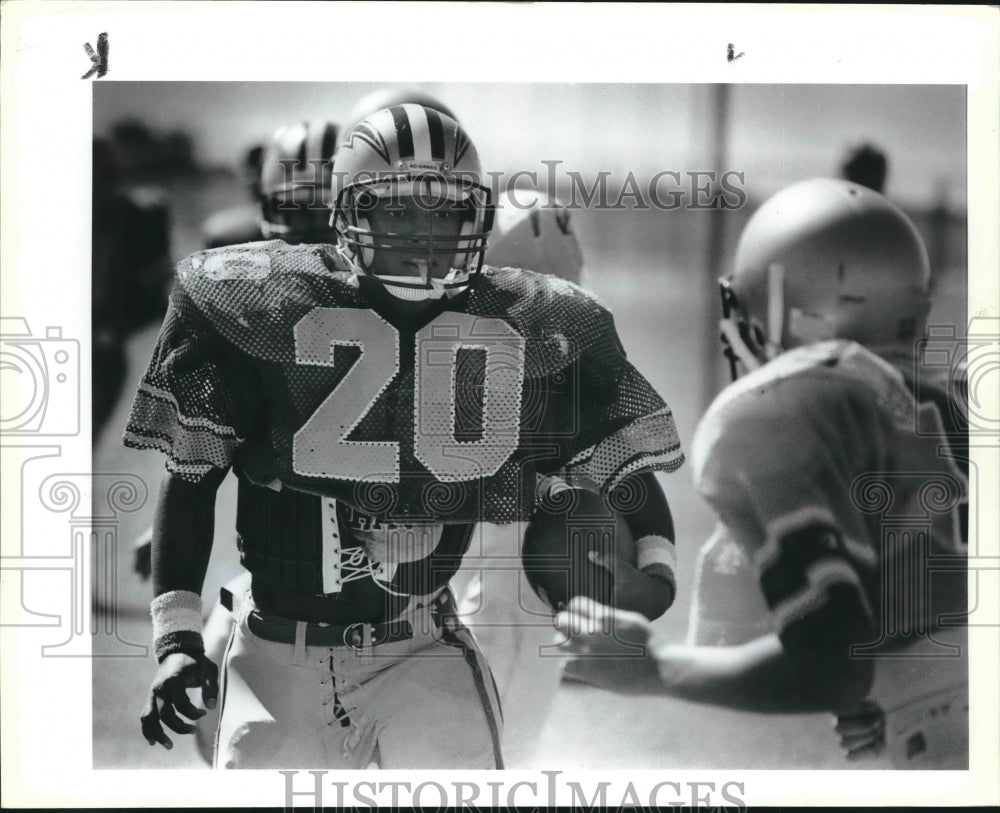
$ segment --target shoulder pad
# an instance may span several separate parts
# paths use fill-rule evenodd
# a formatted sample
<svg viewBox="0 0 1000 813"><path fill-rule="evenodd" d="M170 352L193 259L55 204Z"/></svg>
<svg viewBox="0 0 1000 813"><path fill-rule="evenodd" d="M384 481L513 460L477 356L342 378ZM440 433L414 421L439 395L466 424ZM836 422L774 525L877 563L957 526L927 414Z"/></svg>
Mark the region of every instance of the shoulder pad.
<svg viewBox="0 0 1000 813"><path fill-rule="evenodd" d="M526 374L533 377L550 375L577 361L584 353L606 348L616 355L624 356L610 311L591 293L567 280L522 269L484 267L482 274L467 303L469 314L502 318L509 323L527 340L526 359Z"/></svg>
<svg viewBox="0 0 1000 813"><path fill-rule="evenodd" d="M279 361L295 360L291 326L314 307L365 307L364 299L351 282L352 275L338 265L335 258L322 246L312 245L291 246L281 241L273 240L199 251L178 263L177 282L202 315L206 317L221 334L243 351L257 358Z"/></svg>
<svg viewBox="0 0 1000 813"><path fill-rule="evenodd" d="M614 333L612 313L596 296L573 282L549 275L510 267L497 268L486 266L482 272L483 276L470 299L470 310L482 315L504 315L527 339L541 339L559 333L580 352L597 342L606 340L608 332Z"/></svg>
<svg viewBox="0 0 1000 813"><path fill-rule="evenodd" d="M811 433L817 426L836 423L836 413L847 403L870 404L903 428L914 420L914 401L898 370L859 344L845 340L829 340L790 350L726 387L711 405L697 427L692 447L692 457L696 481L712 456L730 439L751 436L762 450L778 432L785 439L793 438L799 429Z"/></svg>

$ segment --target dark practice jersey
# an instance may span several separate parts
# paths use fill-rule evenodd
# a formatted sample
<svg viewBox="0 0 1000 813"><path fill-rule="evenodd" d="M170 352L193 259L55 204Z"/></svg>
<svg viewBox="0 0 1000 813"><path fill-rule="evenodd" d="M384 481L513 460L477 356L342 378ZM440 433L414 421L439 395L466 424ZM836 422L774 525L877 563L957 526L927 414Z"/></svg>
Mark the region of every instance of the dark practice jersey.
<svg viewBox="0 0 1000 813"><path fill-rule="evenodd" d="M570 283L524 271L486 269L470 293L423 326L398 326L379 315L323 246L288 246L277 241L197 253L181 263L169 313L137 395L124 439L127 445L165 451L171 471L196 481L213 467L231 466L261 486L289 486L342 499L365 513L399 521L511 521L528 519L533 509L536 475L562 471L571 479L609 488L634 471L675 469L683 460L671 413L652 387L627 361L608 311L591 295Z"/></svg>
<svg viewBox="0 0 1000 813"><path fill-rule="evenodd" d="M213 468L234 467L246 491L314 495L387 525L445 524L448 554L455 567L469 540L446 525L525 520L534 512L537 478L554 472L590 488L611 488L632 472L675 469L683 459L669 407L627 360L610 314L593 296L571 283L522 270L485 268L470 290L422 323L391 320L377 312L329 246L291 246L273 241L197 253L181 262L168 316L134 402L124 439L127 446L163 450L170 471L195 482ZM304 576L289 579L287 588L303 593L326 595L336 579L329 571L310 587ZM301 559L314 571L312 552ZM290 541L279 543L285 557Z"/></svg>
<svg viewBox="0 0 1000 813"><path fill-rule="evenodd" d="M696 484L724 525L706 547L699 567L697 611L705 616L693 638L708 643L735 642L770 628L783 633L811 616L819 618L839 589L850 589L865 597L869 629L903 632L939 622L940 615L964 611L964 592L944 571L955 569L955 578L964 584L964 515L967 508L967 465L960 404L924 375L919 388L903 372L858 344L837 339L791 350L728 387L712 405L698 427L693 446ZM734 600L745 608L731 635L717 628L724 621L731 626ZM831 541L817 546L816 528L829 530ZM764 598L773 616L764 621ZM823 639L824 633L812 626L812 634Z"/></svg>

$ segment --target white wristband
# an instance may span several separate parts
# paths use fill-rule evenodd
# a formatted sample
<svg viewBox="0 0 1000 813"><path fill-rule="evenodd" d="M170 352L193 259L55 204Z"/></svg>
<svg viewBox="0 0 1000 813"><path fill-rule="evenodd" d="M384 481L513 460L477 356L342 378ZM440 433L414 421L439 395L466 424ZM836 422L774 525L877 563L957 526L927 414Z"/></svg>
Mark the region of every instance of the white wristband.
<svg viewBox="0 0 1000 813"><path fill-rule="evenodd" d="M183 590L175 590L160 595L154 598L150 606L152 621L154 642L165 636L180 632L194 632L200 634L202 630L202 601L200 596L194 592Z"/></svg>
<svg viewBox="0 0 1000 813"><path fill-rule="evenodd" d="M637 562L637 569L643 570L652 565L665 565L673 575L676 570L677 557L674 543L666 537L654 534L650 534L639 538L636 542Z"/></svg>

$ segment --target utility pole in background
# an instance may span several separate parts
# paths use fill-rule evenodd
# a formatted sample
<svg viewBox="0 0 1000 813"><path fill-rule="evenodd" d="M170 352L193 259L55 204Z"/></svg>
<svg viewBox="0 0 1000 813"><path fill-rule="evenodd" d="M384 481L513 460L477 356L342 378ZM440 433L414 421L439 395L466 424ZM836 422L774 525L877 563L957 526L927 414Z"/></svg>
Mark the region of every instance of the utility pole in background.
<svg viewBox="0 0 1000 813"><path fill-rule="evenodd" d="M727 169L728 139L728 123L731 85L721 83L707 86L709 90L711 132L712 136L712 169L715 173L716 204L709 213L710 219L707 232L706 265L704 277L704 302L709 303L704 321L705 333L703 343L702 412L706 410L719 390L719 374L721 357L718 320L722 316L718 289L718 280L725 272L723 266L726 230L726 221L729 211L721 208L719 180Z"/></svg>

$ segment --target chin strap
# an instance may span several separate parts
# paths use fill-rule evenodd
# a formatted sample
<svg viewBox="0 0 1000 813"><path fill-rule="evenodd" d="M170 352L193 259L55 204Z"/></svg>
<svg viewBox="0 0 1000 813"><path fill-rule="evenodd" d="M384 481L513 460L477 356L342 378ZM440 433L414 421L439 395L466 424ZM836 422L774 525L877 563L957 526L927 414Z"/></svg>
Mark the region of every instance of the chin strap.
<svg viewBox="0 0 1000 813"><path fill-rule="evenodd" d="M751 351L742 338L738 325L732 319L724 318L720 322L721 337L724 345L724 353L729 361L731 374L734 381L738 378L736 367L736 361L740 362L748 372L755 370L762 366L760 361Z"/></svg>

